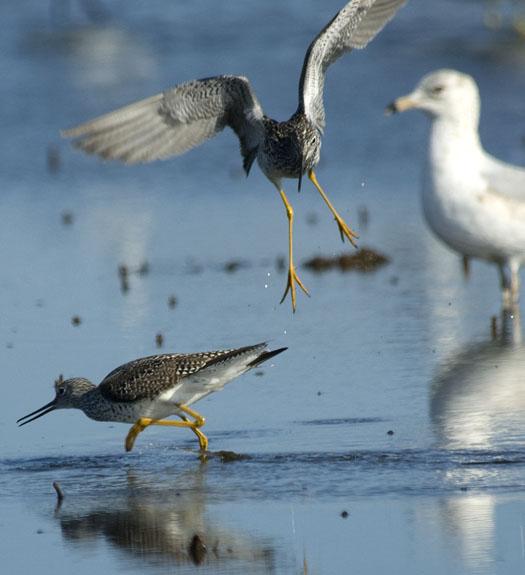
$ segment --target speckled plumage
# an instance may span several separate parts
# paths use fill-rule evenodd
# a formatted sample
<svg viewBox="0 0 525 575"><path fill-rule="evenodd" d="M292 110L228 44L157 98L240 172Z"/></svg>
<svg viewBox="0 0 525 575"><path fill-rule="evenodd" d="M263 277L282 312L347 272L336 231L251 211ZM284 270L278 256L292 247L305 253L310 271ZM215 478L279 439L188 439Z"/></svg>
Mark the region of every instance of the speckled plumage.
<svg viewBox="0 0 525 575"><path fill-rule="evenodd" d="M407 0L353 0L345 5L313 40L305 55L299 86L299 101L297 111L288 121L278 123L266 117L247 77L222 75L188 82L110 113L64 132L64 136L74 138L76 146L89 153L96 154L106 159L117 159L129 164L148 162L181 154L202 143L228 126L233 129L239 139L246 173L257 158L266 176L274 182L282 177L300 178L306 170L314 167L319 159L320 137L325 125L323 101L324 78L327 68L343 54L355 48L364 48Z"/></svg>
<svg viewBox="0 0 525 575"><path fill-rule="evenodd" d="M315 38L306 52L299 83L298 105L296 111L287 121L278 122L266 116L247 78L241 76L223 75L191 81L63 132L64 137L74 138L74 145L88 153L130 164L143 163L179 155L204 142L229 126L239 139L244 169L247 175L256 159L262 171L278 190L285 207L289 225L289 263L288 282L281 303L290 290L292 307L295 312L296 284L308 295L308 292L296 273L293 258L293 209L281 185L284 178L298 179L299 190L304 175L308 175L336 220L342 240L347 239L355 246L357 236L331 204L318 182L314 170L320 159L321 138L325 125L325 115L323 103L324 79L328 67L347 51L365 47L407 0L351 0L332 19Z"/></svg>
<svg viewBox="0 0 525 575"><path fill-rule="evenodd" d="M119 366L105 377L98 387L101 395L107 400L113 402L132 402L145 399L150 400L154 399L160 394L179 385L186 377L209 365L213 359L230 355L233 350L220 350L218 351L189 354L164 354L151 356L138 359ZM248 348L241 348L241 350L234 350L239 355Z"/></svg>
<svg viewBox="0 0 525 575"><path fill-rule="evenodd" d="M159 419L173 415L183 416L184 412L179 409L180 404L187 406L220 389L227 383L251 368L282 352L285 348L269 351L265 343L240 348L190 354L165 354L146 357L135 360L118 367L106 376L98 387L85 378L58 379L55 385L56 400L18 420L23 425L54 409L65 408L79 408L90 418L100 421L111 421L132 423L143 417Z"/></svg>

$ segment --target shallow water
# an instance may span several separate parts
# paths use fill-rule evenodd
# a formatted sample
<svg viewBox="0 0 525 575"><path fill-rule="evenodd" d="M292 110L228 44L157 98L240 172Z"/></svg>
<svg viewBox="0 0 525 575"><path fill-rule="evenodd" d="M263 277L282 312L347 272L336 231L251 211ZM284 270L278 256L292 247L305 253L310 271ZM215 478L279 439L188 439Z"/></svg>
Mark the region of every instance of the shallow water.
<svg viewBox="0 0 525 575"><path fill-rule="evenodd" d="M418 192L426 123L417 113L386 119L381 112L390 100L409 91L422 74L438 67L456 67L476 75L483 97L481 133L487 149L505 159L525 164L523 110L525 44L506 27L496 32L483 27L483 6L477 2L411 2L365 51L352 54L330 69L326 87L327 126L318 176L334 203L361 234L360 243L386 254L392 261L372 274L300 271L313 297L300 296L294 317L287 302L279 306L285 279L276 260L286 254L286 215L274 190L255 167L248 180L243 177L235 139L228 132L179 160L132 168L102 163L77 153L58 138L58 130L181 81L221 72L247 74L268 114L284 119L294 110L296 83L305 47L341 1L245 2L212 10L210 2L113 2L91 22L79 4L71 3L69 15L38 1L27 0L0 7L2 146L0 253L0 359L3 370L4 417L0 422L0 554L3 566L15 572L188 572L227 573L302 573L304 559L310 573L516 574L524 569L525 353L518 314L501 317L496 270L475 262L467 282L458 259L431 236L420 215ZM287 352L200 403L212 451L229 450L249 457L228 463L215 456L204 465L197 460L195 438L184 430L147 429L130 455L122 449L127 426L92 422L77 412L58 412L18 430L14 420L50 400L55 377L83 375L97 382L124 361L158 352L156 334L164 335L163 351L195 351L271 340L271 346L289 346ZM296 210L296 256L300 262L319 254L333 256L346 249L318 195L306 183L298 196L292 181L286 188ZM123 263L131 269L128 290L123 292L117 269ZM195 534L207 546L205 555L189 551ZM52 483L58 481L66 495L57 510ZM366 227L357 223L364 205L370 217ZM491 335L491 316L497 317L497 335ZM134 273L148 261L148 274Z"/></svg>

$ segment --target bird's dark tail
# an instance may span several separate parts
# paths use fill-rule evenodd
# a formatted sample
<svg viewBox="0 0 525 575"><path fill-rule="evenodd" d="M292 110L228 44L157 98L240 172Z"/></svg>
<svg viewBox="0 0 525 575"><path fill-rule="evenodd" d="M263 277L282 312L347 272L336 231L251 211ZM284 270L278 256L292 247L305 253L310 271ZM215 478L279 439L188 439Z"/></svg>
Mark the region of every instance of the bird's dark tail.
<svg viewBox="0 0 525 575"><path fill-rule="evenodd" d="M249 368L252 368L283 352L289 348L283 347L272 351L264 352L251 362L248 365Z"/></svg>
<svg viewBox="0 0 525 575"><path fill-rule="evenodd" d="M305 172L305 160L304 155L301 162L301 169L300 174L298 180L298 192L300 192L301 191L302 179Z"/></svg>
<svg viewBox="0 0 525 575"><path fill-rule="evenodd" d="M247 177L248 176L253 163L257 156L258 146L253 148L249 150L240 149L243 156L243 167Z"/></svg>

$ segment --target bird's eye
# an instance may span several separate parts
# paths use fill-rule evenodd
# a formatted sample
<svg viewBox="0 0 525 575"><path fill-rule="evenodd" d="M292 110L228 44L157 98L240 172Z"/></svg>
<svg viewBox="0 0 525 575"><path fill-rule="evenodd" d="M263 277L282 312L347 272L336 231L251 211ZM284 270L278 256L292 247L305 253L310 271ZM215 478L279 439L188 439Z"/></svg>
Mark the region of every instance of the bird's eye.
<svg viewBox="0 0 525 575"><path fill-rule="evenodd" d="M66 390L65 387L59 387L58 390L58 394L60 395L64 395Z"/></svg>
<svg viewBox="0 0 525 575"><path fill-rule="evenodd" d="M434 86L431 90L431 92L433 95L437 95L443 92L444 88L444 86L440 85L436 85L438 86Z"/></svg>

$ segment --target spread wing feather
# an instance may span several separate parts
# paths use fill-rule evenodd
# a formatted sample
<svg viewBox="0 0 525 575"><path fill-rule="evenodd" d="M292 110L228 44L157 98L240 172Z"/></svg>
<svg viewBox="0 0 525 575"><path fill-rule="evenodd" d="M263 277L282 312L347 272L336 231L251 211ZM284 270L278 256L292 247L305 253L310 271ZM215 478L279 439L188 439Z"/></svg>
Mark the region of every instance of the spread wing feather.
<svg viewBox="0 0 525 575"><path fill-rule="evenodd" d="M88 153L98 155L106 159L119 160L127 164L143 163L182 154L217 134L227 126L233 129L239 139L246 170L250 167L263 134L263 111L247 79L239 76L217 76L182 84L164 92L122 108L63 132L63 136L74 139L74 145Z"/></svg>
<svg viewBox="0 0 525 575"><path fill-rule="evenodd" d="M343 54L350 51L354 48L362 48L366 46L393 16L407 0L352 0L333 18L317 36L310 45L307 51L303 65L299 87L299 111L304 113L322 132L325 125L323 98L324 79L327 68Z"/></svg>

